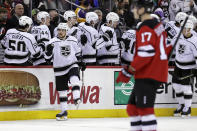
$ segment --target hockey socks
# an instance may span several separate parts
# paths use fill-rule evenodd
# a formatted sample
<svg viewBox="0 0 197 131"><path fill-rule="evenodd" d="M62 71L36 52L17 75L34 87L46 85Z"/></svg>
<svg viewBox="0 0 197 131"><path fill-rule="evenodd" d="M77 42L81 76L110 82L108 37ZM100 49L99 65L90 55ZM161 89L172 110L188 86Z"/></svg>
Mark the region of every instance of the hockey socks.
<svg viewBox="0 0 197 131"><path fill-rule="evenodd" d="M58 91L59 95L60 104L61 108L61 112L56 115L56 120L60 121L65 120L67 120L67 114L68 116L67 112L68 108L67 101L68 101L67 96L67 91L65 90L63 91Z"/></svg>
<svg viewBox="0 0 197 131"><path fill-rule="evenodd" d="M139 108L134 105L130 104L128 104L127 108L127 112L130 117L130 119L131 131L156 131L157 127L157 123L156 118L154 114L154 109L152 108Z"/></svg>
<svg viewBox="0 0 197 131"><path fill-rule="evenodd" d="M130 117L130 124L131 128L130 126L131 131L141 131L142 129L141 121L141 117L138 113L137 108L135 105L129 104L127 106L127 112Z"/></svg>

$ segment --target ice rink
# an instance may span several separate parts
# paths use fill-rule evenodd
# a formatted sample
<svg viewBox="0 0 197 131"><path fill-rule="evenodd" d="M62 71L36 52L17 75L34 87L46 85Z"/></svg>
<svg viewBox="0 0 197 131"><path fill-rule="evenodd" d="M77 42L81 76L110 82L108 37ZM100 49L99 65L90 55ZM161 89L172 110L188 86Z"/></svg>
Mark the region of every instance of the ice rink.
<svg viewBox="0 0 197 131"><path fill-rule="evenodd" d="M0 131L129 131L129 118L97 118L91 119L93 118L89 119L69 119L66 121L57 121L54 119L34 120L14 121L0 121ZM158 131L197 131L197 117L192 117L185 119L177 117L159 117L158 120Z"/></svg>

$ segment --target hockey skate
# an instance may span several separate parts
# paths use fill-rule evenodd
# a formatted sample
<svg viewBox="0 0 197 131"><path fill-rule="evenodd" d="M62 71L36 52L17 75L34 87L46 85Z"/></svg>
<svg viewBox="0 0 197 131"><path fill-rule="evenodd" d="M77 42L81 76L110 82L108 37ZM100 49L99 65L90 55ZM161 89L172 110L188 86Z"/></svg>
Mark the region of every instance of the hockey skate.
<svg viewBox="0 0 197 131"><path fill-rule="evenodd" d="M182 111L184 107L184 105L183 104L179 105L182 107L176 109L174 112L174 116L176 117L181 116Z"/></svg>
<svg viewBox="0 0 197 131"><path fill-rule="evenodd" d="M67 120L67 115L68 115L67 111L63 111L65 112L58 113L56 116L56 120L59 121L63 121Z"/></svg>
<svg viewBox="0 0 197 131"><path fill-rule="evenodd" d="M78 98L74 100L74 103L77 109L79 108L79 104L81 103L81 99L79 98Z"/></svg>
<svg viewBox="0 0 197 131"><path fill-rule="evenodd" d="M181 114L182 117L190 117L191 115L191 107L189 107L187 111L184 111L184 108Z"/></svg>

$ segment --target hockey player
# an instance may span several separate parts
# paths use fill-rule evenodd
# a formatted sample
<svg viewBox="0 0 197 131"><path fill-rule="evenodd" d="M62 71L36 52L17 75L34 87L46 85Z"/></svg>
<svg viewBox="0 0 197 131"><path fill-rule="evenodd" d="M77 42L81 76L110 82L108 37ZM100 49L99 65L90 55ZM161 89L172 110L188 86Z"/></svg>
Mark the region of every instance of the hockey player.
<svg viewBox="0 0 197 131"><path fill-rule="evenodd" d="M77 26L78 26L77 21L77 17L75 13L71 10L69 10L65 12L63 16L64 18L64 19L68 25L69 27L69 31L68 29L67 35L70 36L70 35L75 37L79 41L78 35L79 29ZM57 26L54 31L54 37L57 37L58 33L57 30Z"/></svg>
<svg viewBox="0 0 197 131"><path fill-rule="evenodd" d="M44 52L47 45L47 44L51 38L51 36L50 31L48 27L50 24L50 17L49 13L45 12L46 11L42 11L37 14L37 18L39 25L40 26L34 26L31 31L31 32L34 36L37 41L38 45L38 46L42 47L43 52ZM34 59L33 62L34 60L34 65L43 65L47 64L44 58L44 54L42 54L42 57L38 59Z"/></svg>
<svg viewBox="0 0 197 131"><path fill-rule="evenodd" d="M31 28L32 23L32 19L26 16L22 16L19 20L19 25L17 29L9 29L6 34L4 38L1 42L3 47L5 48L5 52L4 63L10 65L16 65L27 66L32 65L31 59L34 58L39 58L41 53L40 51L40 47L37 46L37 43L34 37L34 36L29 33L28 33Z"/></svg>
<svg viewBox="0 0 197 131"><path fill-rule="evenodd" d="M120 43L121 43L122 50L121 55L121 65L128 65L132 62L130 61L133 61L134 50L136 38L136 31L132 29L129 30L124 32L122 36L122 39Z"/></svg>
<svg viewBox="0 0 197 131"><path fill-rule="evenodd" d="M80 37L80 41L82 52L83 61L87 64L85 65L96 65L96 50L93 46L98 39L99 39L99 35L97 30L94 27L98 20L98 15L94 12L90 12L86 13L86 22L83 22L78 25L78 26L80 30L80 34L79 32Z"/></svg>
<svg viewBox="0 0 197 131"><path fill-rule="evenodd" d="M101 26L99 33L100 37L101 36L97 43L96 42L96 47L98 50L97 54L98 62L101 65L106 65L110 66L119 65L120 63L119 58L120 60L120 50L119 45L120 45L117 41L117 37L115 32L114 29L118 25L119 21L119 17L117 13L111 12L107 14L106 19L107 22Z"/></svg>
<svg viewBox="0 0 197 131"><path fill-rule="evenodd" d="M171 0L170 2L169 9L170 17L170 21L172 21L176 18L175 17L178 12L184 12L189 15L193 13L194 10L196 12L197 11L197 7L194 1L195 0Z"/></svg>
<svg viewBox="0 0 197 131"><path fill-rule="evenodd" d="M197 67L197 62L196 64L197 58L197 38L196 36L192 34L193 26L193 22L189 20L188 20L184 28L182 33L176 46L176 54L175 61L176 67L175 65L174 75L172 80L174 89L176 94L176 98L179 104L177 108L174 112L174 116L177 116L181 114L183 117L186 116L190 116L191 112L192 95L193 93L192 92L191 83L191 77L187 77L185 76L189 76L193 73L192 70L193 69ZM181 79L181 77L186 77L185 79ZM172 41L173 44L176 38Z"/></svg>
<svg viewBox="0 0 197 131"><path fill-rule="evenodd" d="M57 114L56 117L57 120L66 120L67 118L67 112L68 108L67 103L67 90L69 89L69 85L72 86L72 89L74 101L75 105L78 105L80 102L80 87L81 83L79 79L79 75L78 56L80 59L81 50L77 44L78 44L77 40L75 37L71 36L66 36L66 32L67 32L69 28L67 24L65 23L60 23L58 26L58 37L54 38L49 41L49 44L46 49L46 58L49 59L53 59L53 65L55 76L56 88L59 94L59 98L61 107L61 113ZM85 70L84 67L83 70Z"/></svg>
<svg viewBox="0 0 197 131"><path fill-rule="evenodd" d="M134 74L135 80L135 84L127 106L127 112L130 117L130 123L132 131L156 131L157 127L157 123L156 118L154 114L154 104L156 96L156 90L162 82L167 82L168 70L168 55L170 51L171 47L166 45L166 39L167 35L163 26L163 25L156 20L151 18L150 14L152 11L153 4L152 0L140 0L136 1L133 1L137 4L134 8L135 19L138 15L142 22L139 27L136 31L136 38L135 53L134 58L130 65L123 68L119 74L118 78L116 79L116 83L121 82L127 83Z"/></svg>
<svg viewBox="0 0 197 131"><path fill-rule="evenodd" d="M170 21L166 24L165 29L168 35L168 37L167 42L170 43L171 43L171 41L177 34L178 36L178 34L180 30L180 26L181 22L183 22L187 16L187 14L183 12L179 12L179 14L178 12L175 18L175 21ZM175 56L175 52L173 52L173 54L170 59L169 66L174 66Z"/></svg>
<svg viewBox="0 0 197 131"><path fill-rule="evenodd" d="M194 26L192 27L194 27L192 31L192 34L197 36L197 31L196 33L197 25L197 20L195 16L191 15L189 15L189 20L191 20L193 22Z"/></svg>
<svg viewBox="0 0 197 131"><path fill-rule="evenodd" d="M66 11L64 14L64 18L67 22L68 25L70 29L68 31L67 35L70 36L70 35L73 36L79 41L80 38L78 38L79 34L78 36L79 30L80 29L76 26L78 26L77 17L74 11L70 10Z"/></svg>

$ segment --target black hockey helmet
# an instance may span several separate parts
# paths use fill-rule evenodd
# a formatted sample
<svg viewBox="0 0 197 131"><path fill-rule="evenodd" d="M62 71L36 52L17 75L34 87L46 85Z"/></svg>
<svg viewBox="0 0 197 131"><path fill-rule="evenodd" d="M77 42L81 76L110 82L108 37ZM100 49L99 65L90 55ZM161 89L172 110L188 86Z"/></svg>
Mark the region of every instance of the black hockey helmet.
<svg viewBox="0 0 197 131"><path fill-rule="evenodd" d="M150 13L152 13L153 9L153 4L154 6L153 1L154 0L133 0L134 3L137 8L140 8L144 7L145 8L145 12Z"/></svg>

